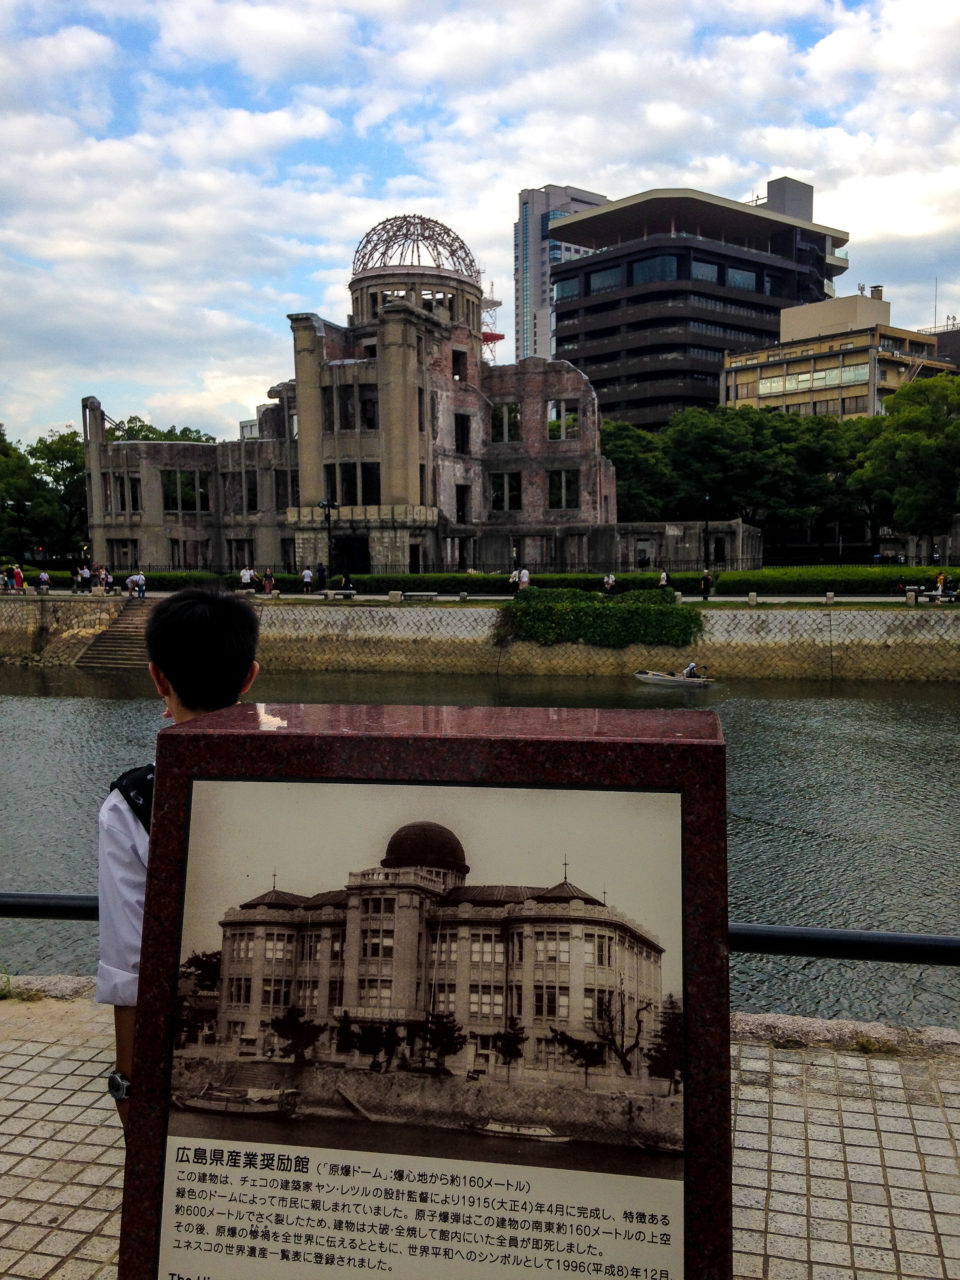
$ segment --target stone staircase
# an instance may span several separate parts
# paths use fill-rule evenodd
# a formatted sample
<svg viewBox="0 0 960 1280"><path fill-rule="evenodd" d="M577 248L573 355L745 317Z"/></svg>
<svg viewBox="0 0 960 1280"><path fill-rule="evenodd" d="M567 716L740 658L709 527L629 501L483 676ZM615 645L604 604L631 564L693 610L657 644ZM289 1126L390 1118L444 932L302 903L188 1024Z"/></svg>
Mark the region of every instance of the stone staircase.
<svg viewBox="0 0 960 1280"><path fill-rule="evenodd" d="M147 620L155 601L128 599L123 610L111 626L96 636L77 660L75 664L77 668L92 670L145 669L148 662L144 636Z"/></svg>

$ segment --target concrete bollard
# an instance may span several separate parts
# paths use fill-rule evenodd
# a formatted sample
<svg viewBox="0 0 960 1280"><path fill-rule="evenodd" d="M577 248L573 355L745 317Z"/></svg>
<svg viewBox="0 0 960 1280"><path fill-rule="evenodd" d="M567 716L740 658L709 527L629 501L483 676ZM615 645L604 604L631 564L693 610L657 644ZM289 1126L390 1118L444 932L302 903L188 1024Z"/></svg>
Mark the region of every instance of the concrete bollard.
<svg viewBox="0 0 960 1280"><path fill-rule="evenodd" d="M916 605L917 601L917 597L916 593L912 591L908 591L905 596L907 607L912 607Z"/></svg>
<svg viewBox="0 0 960 1280"><path fill-rule="evenodd" d="M675 602L678 604L682 604L683 600L683 595L681 591L675 591Z"/></svg>
<svg viewBox="0 0 960 1280"><path fill-rule="evenodd" d="M402 603L403 593L399 590L391 590L388 594L388 601L392 604Z"/></svg>
<svg viewBox="0 0 960 1280"><path fill-rule="evenodd" d="M748 604L751 606L757 606L757 594L754 590L748 593Z"/></svg>
<svg viewBox="0 0 960 1280"><path fill-rule="evenodd" d="M835 593L832 591L828 591L825 597L825 601L826 605L833 605L835 602Z"/></svg>

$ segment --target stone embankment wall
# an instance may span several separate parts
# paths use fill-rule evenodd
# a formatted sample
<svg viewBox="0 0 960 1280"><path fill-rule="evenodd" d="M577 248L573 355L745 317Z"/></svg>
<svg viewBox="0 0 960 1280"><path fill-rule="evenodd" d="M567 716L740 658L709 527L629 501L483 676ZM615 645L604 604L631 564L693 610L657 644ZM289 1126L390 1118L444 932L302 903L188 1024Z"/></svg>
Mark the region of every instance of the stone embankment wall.
<svg viewBox="0 0 960 1280"><path fill-rule="evenodd" d="M261 662L267 670L297 669L564 676L629 675L636 669L679 670L692 657L715 677L919 680L960 681L960 610L926 608L914 609L706 609L704 634L699 643L684 649L635 645L621 650L569 644L544 647L525 642L498 647L492 641L497 610L480 607L449 608L376 606L360 608L263 606L261 610Z"/></svg>
<svg viewBox="0 0 960 1280"><path fill-rule="evenodd" d="M0 660L37 660L50 665L72 665L98 632L105 630L123 609L124 598L97 596L91 594L64 597L38 596L0 598Z"/></svg>
<svg viewBox="0 0 960 1280"><path fill-rule="evenodd" d="M303 670L401 672L590 677L630 675L635 669L678 670L692 657L715 677L960 681L960 610L950 606L889 609L797 608L707 608L703 639L687 649L635 645L621 650L570 644L542 647L528 642L498 646L493 641L497 609L481 606L336 605L286 601L257 603L261 624L260 662L268 671ZM98 631L108 626L123 606L122 598L0 599L0 658L71 664Z"/></svg>
<svg viewBox="0 0 960 1280"><path fill-rule="evenodd" d="M291 1068L286 1079L300 1091L300 1110L364 1112L374 1119L459 1128L483 1123L490 1118L513 1123L545 1125L570 1138L671 1151L682 1150L682 1096L663 1096L659 1080L645 1089L638 1081L629 1081L630 1088L615 1090L592 1081L588 1088L571 1084L524 1083L521 1071L513 1070L511 1082L483 1079L471 1082L460 1076L440 1078L404 1072L379 1073L311 1065L294 1078ZM223 1080L223 1069L204 1060L185 1063L175 1060L173 1089L194 1094L207 1082L215 1084Z"/></svg>

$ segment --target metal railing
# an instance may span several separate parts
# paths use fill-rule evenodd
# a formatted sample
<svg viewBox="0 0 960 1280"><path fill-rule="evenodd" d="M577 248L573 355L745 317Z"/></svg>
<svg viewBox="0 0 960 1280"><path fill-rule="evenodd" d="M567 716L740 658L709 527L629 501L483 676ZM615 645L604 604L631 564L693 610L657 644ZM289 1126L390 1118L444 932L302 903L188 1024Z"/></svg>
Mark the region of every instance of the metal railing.
<svg viewBox="0 0 960 1280"><path fill-rule="evenodd" d="M731 923L729 927L729 947L732 952L792 956L960 967L960 937L828 928ZM95 921L100 917L97 895L1 892L0 897L0 917Z"/></svg>

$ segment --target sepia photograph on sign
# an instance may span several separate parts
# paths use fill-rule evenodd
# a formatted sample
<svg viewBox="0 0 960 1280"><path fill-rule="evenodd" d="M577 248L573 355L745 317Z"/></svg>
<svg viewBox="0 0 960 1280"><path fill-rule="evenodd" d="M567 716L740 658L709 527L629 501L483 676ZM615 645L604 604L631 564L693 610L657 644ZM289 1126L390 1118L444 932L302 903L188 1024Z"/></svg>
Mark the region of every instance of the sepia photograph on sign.
<svg viewBox="0 0 960 1280"><path fill-rule="evenodd" d="M193 783L168 1125L168 1141L388 1154L681 1181L684 1173L684 1056L681 797L664 792L351 782L198 781Z"/></svg>

